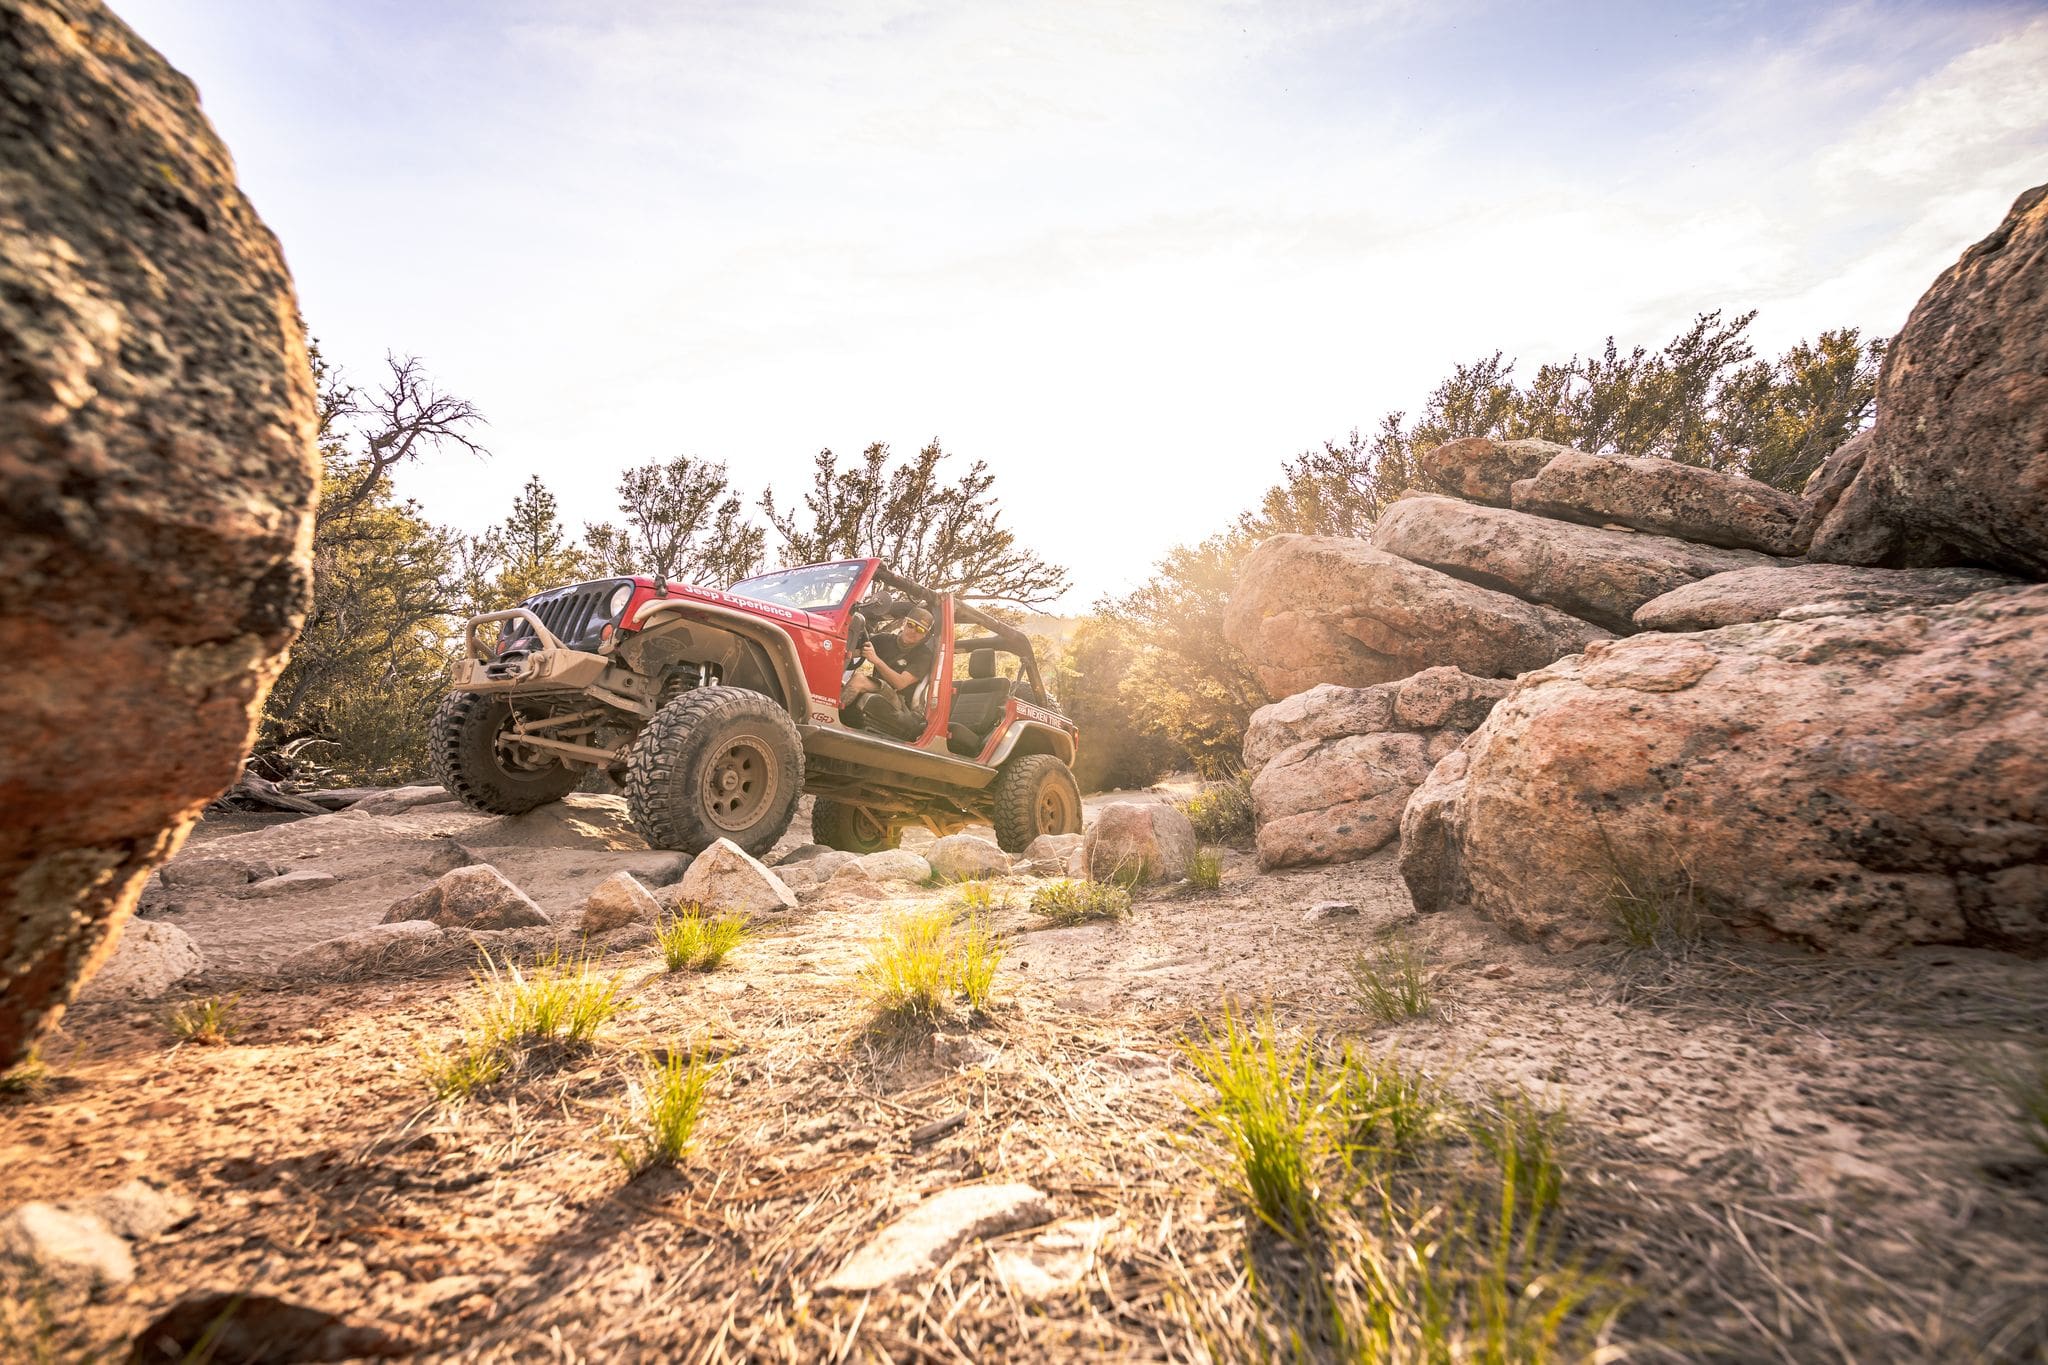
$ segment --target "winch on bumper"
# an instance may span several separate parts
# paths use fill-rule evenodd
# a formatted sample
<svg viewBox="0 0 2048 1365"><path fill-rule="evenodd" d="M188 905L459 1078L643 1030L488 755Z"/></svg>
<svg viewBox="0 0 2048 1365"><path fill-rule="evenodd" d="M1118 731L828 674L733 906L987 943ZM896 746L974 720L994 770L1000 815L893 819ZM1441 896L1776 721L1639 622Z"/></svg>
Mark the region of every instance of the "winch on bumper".
<svg viewBox="0 0 2048 1365"><path fill-rule="evenodd" d="M506 691L522 688L578 690L597 685L612 663L600 654L570 648L555 637L532 611L521 607L479 615L467 624L464 656L453 663L450 673L450 686L458 691L475 692ZM485 623L521 619L539 643L537 647L494 657L477 640L477 627Z"/></svg>

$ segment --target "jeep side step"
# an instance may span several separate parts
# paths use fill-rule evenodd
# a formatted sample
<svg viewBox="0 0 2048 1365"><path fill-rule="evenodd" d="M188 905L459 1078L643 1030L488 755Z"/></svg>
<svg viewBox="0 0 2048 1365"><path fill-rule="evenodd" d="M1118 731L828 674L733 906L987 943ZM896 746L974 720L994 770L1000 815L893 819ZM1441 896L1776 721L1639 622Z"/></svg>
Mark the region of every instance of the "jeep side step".
<svg viewBox="0 0 2048 1365"><path fill-rule="evenodd" d="M939 784L939 790L982 790L994 781L998 770L969 760L919 749L855 731L831 727L798 724L807 757L855 765L927 783Z"/></svg>

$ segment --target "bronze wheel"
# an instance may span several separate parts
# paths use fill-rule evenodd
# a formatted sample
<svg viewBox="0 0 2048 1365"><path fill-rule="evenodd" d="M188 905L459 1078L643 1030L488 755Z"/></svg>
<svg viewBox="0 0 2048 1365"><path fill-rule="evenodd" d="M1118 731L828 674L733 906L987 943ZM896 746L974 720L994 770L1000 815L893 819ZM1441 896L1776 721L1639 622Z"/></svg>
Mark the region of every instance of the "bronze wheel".
<svg viewBox="0 0 2048 1365"><path fill-rule="evenodd" d="M626 795L636 827L652 847L696 853L725 838L754 856L763 853L780 837L792 818L805 776L800 736L787 712L771 697L739 688L717 686L689 690L661 707L628 749Z"/></svg>
<svg viewBox="0 0 2048 1365"><path fill-rule="evenodd" d="M764 740L751 734L737 737L711 758L704 771L702 799L706 815L712 823L728 833L745 831L753 826L776 793L775 764Z"/></svg>
<svg viewBox="0 0 2048 1365"><path fill-rule="evenodd" d="M1039 835L1076 833L1082 830L1082 807L1078 787L1067 765L1052 754L1034 754L1010 759L1002 767L992 790L991 813L999 845L1006 853L1020 853Z"/></svg>

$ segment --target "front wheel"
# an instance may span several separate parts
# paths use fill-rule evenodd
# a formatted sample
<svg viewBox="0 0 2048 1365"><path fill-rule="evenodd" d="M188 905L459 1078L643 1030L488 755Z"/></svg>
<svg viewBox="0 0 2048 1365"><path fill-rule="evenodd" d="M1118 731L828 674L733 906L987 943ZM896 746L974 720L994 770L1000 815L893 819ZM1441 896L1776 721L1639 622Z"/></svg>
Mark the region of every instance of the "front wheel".
<svg viewBox="0 0 2048 1365"><path fill-rule="evenodd" d="M510 704L502 694L451 692L441 701L432 720L430 734L430 765L436 781L470 808L493 816L522 814L559 799L576 789L582 773L527 747L499 742L510 732L513 718Z"/></svg>
<svg viewBox="0 0 2048 1365"><path fill-rule="evenodd" d="M1051 754L1033 754L1011 759L1003 765L993 786L992 819L1000 849L1010 854L1021 853L1040 835L1077 833L1082 830L1082 807L1078 785L1066 764Z"/></svg>
<svg viewBox="0 0 2048 1365"><path fill-rule="evenodd" d="M662 707L633 740L626 757L628 807L636 828L652 847L698 853L723 837L756 856L770 848L790 824L805 776L800 737L786 710L766 695L739 688L717 686L690 690Z"/></svg>
<svg viewBox="0 0 2048 1365"><path fill-rule="evenodd" d="M902 832L902 825L861 806L819 798L815 801L812 817L813 839L828 848L864 855L898 847Z"/></svg>

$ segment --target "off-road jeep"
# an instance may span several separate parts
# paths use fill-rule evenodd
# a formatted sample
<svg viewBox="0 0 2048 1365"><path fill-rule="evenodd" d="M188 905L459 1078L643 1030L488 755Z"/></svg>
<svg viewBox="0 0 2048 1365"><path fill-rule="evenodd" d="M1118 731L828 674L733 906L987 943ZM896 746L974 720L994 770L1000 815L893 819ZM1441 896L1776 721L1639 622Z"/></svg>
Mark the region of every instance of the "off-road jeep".
<svg viewBox="0 0 2048 1365"><path fill-rule="evenodd" d="M1079 832L1083 811L1072 770L1079 730L1050 703L1028 638L997 618L863 559L780 570L717 591L644 577L613 578L561 587L472 619L431 732L436 777L472 809L495 814L518 814L563 797L597 767L623 786L636 827L653 847L697 852L723 837L758 855L784 834L802 791L816 795L813 825L818 842L862 854L896 846L904 828L917 823L943 834L986 819L1004 850L1019 852L1040 834ZM923 732L904 741L862 728L858 711L840 711L841 692L869 633L916 604L931 612L935 667L910 700ZM1015 677L1004 677L997 655L1014 656ZM959 654L967 657L967 678L954 678Z"/></svg>

